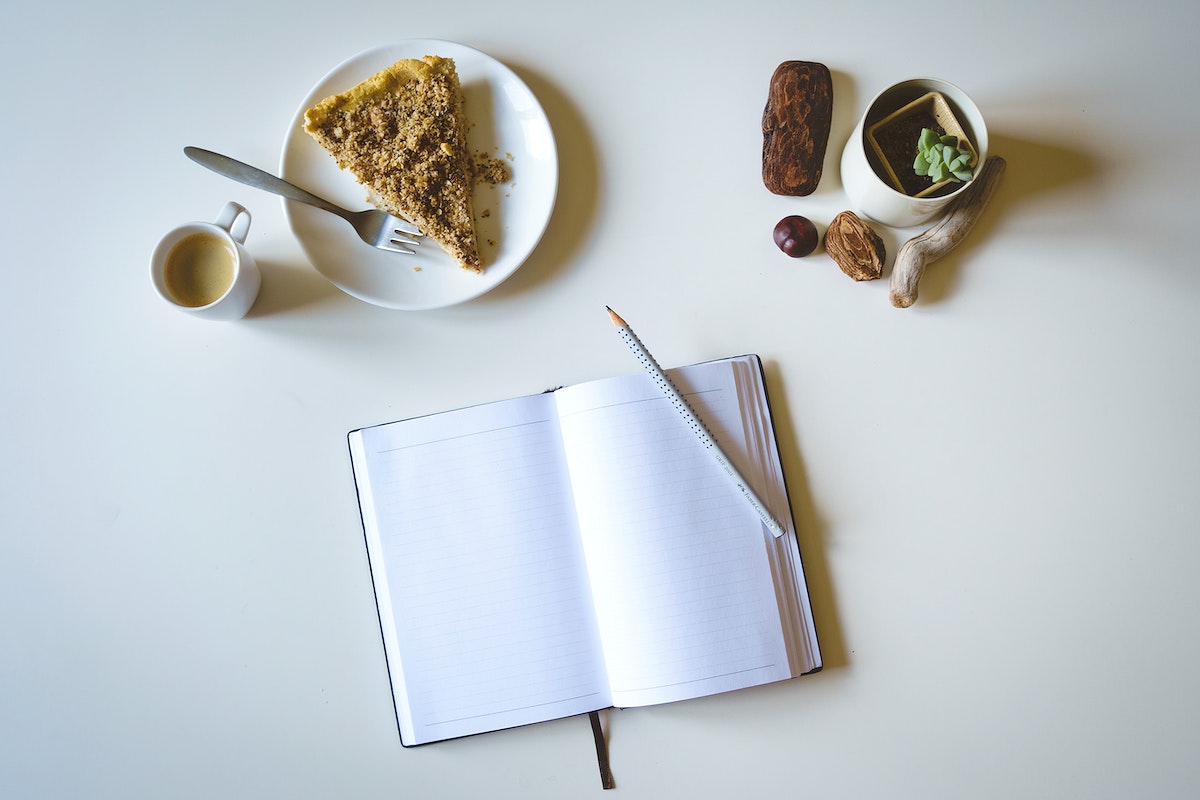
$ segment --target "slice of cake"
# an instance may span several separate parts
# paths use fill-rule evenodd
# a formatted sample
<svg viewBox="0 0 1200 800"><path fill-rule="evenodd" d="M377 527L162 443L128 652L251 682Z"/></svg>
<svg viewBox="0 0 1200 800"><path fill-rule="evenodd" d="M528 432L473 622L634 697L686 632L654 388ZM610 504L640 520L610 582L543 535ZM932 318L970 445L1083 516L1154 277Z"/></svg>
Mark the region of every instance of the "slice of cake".
<svg viewBox="0 0 1200 800"><path fill-rule="evenodd" d="M334 157L339 167L348 170L368 189L376 205L411 222L450 255L463 269L481 271L472 197L474 186L473 162L466 141L466 125L460 81L452 59L426 55L423 59L403 59L344 92L326 99L306 111L304 129Z"/></svg>

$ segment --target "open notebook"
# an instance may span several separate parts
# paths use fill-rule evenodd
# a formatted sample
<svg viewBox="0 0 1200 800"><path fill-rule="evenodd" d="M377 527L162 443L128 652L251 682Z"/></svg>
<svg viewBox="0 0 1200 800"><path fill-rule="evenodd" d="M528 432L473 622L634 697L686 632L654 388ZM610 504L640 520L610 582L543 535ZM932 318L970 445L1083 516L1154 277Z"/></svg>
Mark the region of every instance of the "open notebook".
<svg viewBox="0 0 1200 800"><path fill-rule="evenodd" d="M355 430L348 437L401 741L415 745L600 710L670 702L782 680L820 669L821 660L759 359L751 354L667 371L729 456L788 531L776 540L646 374L587 382L549 392Z"/></svg>

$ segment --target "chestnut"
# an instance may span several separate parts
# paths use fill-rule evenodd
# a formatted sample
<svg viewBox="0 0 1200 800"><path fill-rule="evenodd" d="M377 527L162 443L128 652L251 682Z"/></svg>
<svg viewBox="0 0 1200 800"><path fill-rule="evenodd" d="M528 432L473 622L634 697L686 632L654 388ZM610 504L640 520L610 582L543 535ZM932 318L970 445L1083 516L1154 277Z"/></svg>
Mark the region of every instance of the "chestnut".
<svg viewBox="0 0 1200 800"><path fill-rule="evenodd" d="M797 215L790 215L780 220L774 228L773 237L775 244L787 255L794 258L805 257L815 250L819 239L816 227L808 218Z"/></svg>

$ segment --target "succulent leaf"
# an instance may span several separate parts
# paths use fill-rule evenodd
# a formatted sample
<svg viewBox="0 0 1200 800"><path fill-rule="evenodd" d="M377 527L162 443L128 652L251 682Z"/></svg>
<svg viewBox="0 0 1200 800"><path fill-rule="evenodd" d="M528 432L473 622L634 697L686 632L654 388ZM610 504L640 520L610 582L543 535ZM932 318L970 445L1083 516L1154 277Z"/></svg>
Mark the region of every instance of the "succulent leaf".
<svg viewBox="0 0 1200 800"><path fill-rule="evenodd" d="M971 158L970 151L960 147L959 137L947 134L939 137L933 129L923 128L918 141L918 154L913 164L914 172L920 176L928 175L934 183L940 183L947 180L960 181L970 180L973 175L973 170L969 165Z"/></svg>

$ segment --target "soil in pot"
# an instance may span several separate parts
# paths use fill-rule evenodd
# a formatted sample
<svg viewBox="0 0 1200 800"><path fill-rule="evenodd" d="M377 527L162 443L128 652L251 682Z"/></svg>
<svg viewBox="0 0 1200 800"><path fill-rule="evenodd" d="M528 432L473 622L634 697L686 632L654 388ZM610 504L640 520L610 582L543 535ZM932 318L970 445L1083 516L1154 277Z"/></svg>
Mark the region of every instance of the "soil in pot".
<svg viewBox="0 0 1200 800"><path fill-rule="evenodd" d="M921 111L893 121L885 127L875 131L875 139L901 183L906 194L913 196L932 187L931 177L917 175L912 166L918 151L918 142L923 128L930 128L940 136L947 133L932 113ZM960 183L952 182L925 196L935 197L951 193L961 187ZM881 179L890 183L886 170L872 158L872 166Z"/></svg>

